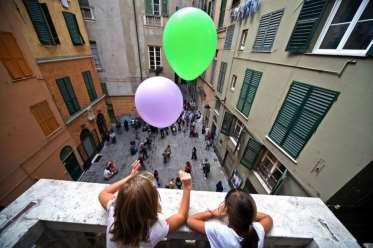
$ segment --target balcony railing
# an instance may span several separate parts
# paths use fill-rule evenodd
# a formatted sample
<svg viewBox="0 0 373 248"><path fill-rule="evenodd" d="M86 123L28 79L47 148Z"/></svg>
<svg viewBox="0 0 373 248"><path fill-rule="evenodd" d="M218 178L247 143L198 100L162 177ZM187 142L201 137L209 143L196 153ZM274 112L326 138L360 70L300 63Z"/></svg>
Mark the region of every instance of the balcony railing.
<svg viewBox="0 0 373 248"><path fill-rule="evenodd" d="M144 24L150 26L162 26L162 18L161 16L149 15L145 15L144 18Z"/></svg>
<svg viewBox="0 0 373 248"><path fill-rule="evenodd" d="M105 247L106 213L97 200L98 193L104 188L105 184L88 183L65 181L41 179L0 213L0 247L48 247ZM311 198L287 196L261 195L253 195L257 204L258 210L268 213L273 217L274 227L265 239L265 247L307 247L311 248L320 247L360 247L355 239L339 221L319 198ZM190 212L191 214L213 208L223 201L225 193L198 191L191 191ZM166 246L173 247L183 247L182 244L186 242L206 242L204 236L195 233L184 226L177 231L167 237ZM170 215L176 211L182 194L181 190L165 189L159 189L161 199L162 213L166 216Z"/></svg>

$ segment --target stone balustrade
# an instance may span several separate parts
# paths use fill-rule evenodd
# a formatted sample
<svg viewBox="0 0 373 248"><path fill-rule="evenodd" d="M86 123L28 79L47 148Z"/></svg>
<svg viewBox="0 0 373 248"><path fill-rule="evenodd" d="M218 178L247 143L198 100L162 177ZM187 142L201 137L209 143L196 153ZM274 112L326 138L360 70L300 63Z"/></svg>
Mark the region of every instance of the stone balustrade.
<svg viewBox="0 0 373 248"><path fill-rule="evenodd" d="M106 213L97 200L98 193L104 188L103 184L41 179L0 213L0 247L32 247L34 243L39 247L97 247L104 246L106 223ZM344 247L360 247L355 239L319 198L267 195L253 195L257 204L258 210L269 214L273 217L274 225L265 242L266 247ZM225 193L198 191L191 191L190 213L211 209L217 206L224 200ZM177 211L182 191L170 189L159 189L163 215L168 216ZM205 237L194 233L184 225L177 232L170 234L162 247L175 247L175 241L180 243L176 246L181 247L180 242L204 242Z"/></svg>

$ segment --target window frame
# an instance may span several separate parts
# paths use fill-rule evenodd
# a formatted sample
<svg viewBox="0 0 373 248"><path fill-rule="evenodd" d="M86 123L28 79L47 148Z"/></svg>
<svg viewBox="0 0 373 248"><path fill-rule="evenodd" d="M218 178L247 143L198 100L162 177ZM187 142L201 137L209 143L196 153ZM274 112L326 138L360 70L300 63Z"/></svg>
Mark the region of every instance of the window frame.
<svg viewBox="0 0 373 248"><path fill-rule="evenodd" d="M80 6L81 11L83 19L84 20L94 21L96 20L95 17L93 10L94 9L90 6ZM89 10L91 17L91 18L84 17L86 16L83 13L83 9L85 10Z"/></svg>
<svg viewBox="0 0 373 248"><path fill-rule="evenodd" d="M149 70L156 70L158 68L163 66L162 63L162 57L161 46L149 45L148 46L148 60ZM156 55L156 51L157 47L159 50L159 55L160 53L159 60L159 66L157 66ZM154 68L152 68L151 61L151 48L152 48L154 56L153 61L154 59Z"/></svg>
<svg viewBox="0 0 373 248"><path fill-rule="evenodd" d="M161 11L162 7L161 7L162 5L161 0L157 0L155 1L158 1L158 12L160 13L156 14L155 13L154 9L155 4L154 2L155 0L151 0L152 2L152 12L154 16L162 16L162 9Z"/></svg>
<svg viewBox="0 0 373 248"><path fill-rule="evenodd" d="M342 4L343 0L336 0L332 9L318 38L312 51L313 54L331 55L352 56L366 56L369 50L373 45L373 39L370 43L365 50L347 49L343 49L343 48L350 37L360 18L367 6L370 0L362 0L362 1L340 41L336 49L321 49L320 47L326 35L335 16L339 9Z"/></svg>
<svg viewBox="0 0 373 248"><path fill-rule="evenodd" d="M39 102L29 107L32 114L42 131L45 136L48 137L52 135L59 127L60 126L58 122L51 109L47 100L46 100ZM49 122L52 121L52 123Z"/></svg>
<svg viewBox="0 0 373 248"><path fill-rule="evenodd" d="M214 111L218 116L221 108L221 101L217 98L215 98L215 102Z"/></svg>
<svg viewBox="0 0 373 248"><path fill-rule="evenodd" d="M245 49L246 38L247 40L248 29L244 29L243 31L242 29L241 36L239 45L239 49L237 50L242 51Z"/></svg>
<svg viewBox="0 0 373 248"><path fill-rule="evenodd" d="M102 70L103 68L101 60L98 49L97 42L93 40L90 40L89 42L92 55L94 59L97 71L98 70ZM92 44L96 44L93 46L95 46L96 54L93 53Z"/></svg>
<svg viewBox="0 0 373 248"><path fill-rule="evenodd" d="M231 125L231 130L229 136L231 140L232 140L235 145L236 146L237 146L240 136L245 127L245 126L239 119L235 117L233 120L233 123ZM235 132L235 131L238 127L239 130L237 134L237 137L234 136Z"/></svg>
<svg viewBox="0 0 373 248"><path fill-rule="evenodd" d="M234 91L236 86L237 79L237 75L233 74L232 76L231 83L231 88L230 86L231 91Z"/></svg>

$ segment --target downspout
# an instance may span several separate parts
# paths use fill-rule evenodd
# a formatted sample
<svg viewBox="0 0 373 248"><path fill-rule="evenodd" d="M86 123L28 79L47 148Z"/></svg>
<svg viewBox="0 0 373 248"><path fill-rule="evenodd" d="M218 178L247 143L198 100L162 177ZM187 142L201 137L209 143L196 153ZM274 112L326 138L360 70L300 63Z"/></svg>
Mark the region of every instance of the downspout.
<svg viewBox="0 0 373 248"><path fill-rule="evenodd" d="M139 38L138 29L136 8L135 4L135 0L132 0L133 8L134 17L135 23L135 27L136 37L137 45L138 59L140 71L140 80L143 81L142 66L141 58L140 53Z"/></svg>

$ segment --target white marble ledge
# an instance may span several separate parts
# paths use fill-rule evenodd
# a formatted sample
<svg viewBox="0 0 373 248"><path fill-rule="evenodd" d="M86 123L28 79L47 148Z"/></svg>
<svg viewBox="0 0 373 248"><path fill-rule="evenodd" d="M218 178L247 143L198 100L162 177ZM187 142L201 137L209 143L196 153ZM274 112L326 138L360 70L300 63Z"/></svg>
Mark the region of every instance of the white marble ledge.
<svg viewBox="0 0 373 248"><path fill-rule="evenodd" d="M102 184L55 180L41 179L0 213L0 247L14 247L26 242L31 242L29 232L36 233L46 227L72 231L103 232L106 227L106 213L97 200L98 193L106 185ZM269 214L273 217L274 225L272 231L267 235L267 239L280 243L284 239L312 240L310 247L360 247L355 239L319 198L265 195L253 195L258 207L258 210ZM217 206L223 201L225 193L198 191L191 191L190 213L211 209ZM181 190L159 189L161 198L162 214L167 216L177 211L181 195ZM182 239L199 238L184 225L173 237ZM9 221L30 203L35 201L35 205L16 218L9 225ZM41 222L47 224L40 228L37 224ZM38 234L33 234L36 240Z"/></svg>

